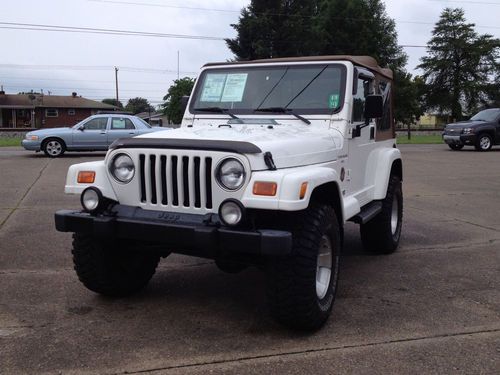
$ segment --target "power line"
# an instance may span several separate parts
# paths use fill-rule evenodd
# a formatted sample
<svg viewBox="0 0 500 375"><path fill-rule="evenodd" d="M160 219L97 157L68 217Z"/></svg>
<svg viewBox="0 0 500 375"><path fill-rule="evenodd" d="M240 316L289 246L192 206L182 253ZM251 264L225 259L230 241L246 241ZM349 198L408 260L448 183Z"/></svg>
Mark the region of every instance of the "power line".
<svg viewBox="0 0 500 375"><path fill-rule="evenodd" d="M230 13L232 14L241 12L241 10L231 9L211 8L176 5L172 5L152 3L141 3L132 1L114 0L86 0L91 2L104 3L114 5L126 5L168 8L215 12ZM282 16L301 18L312 18L315 16L298 14L291 14L276 12L255 12L252 14L259 15ZM430 1L459 2L477 4L496 5L500 5L500 3L467 1L465 0L461 1L433 0L427 0ZM398 20L396 18L396 22L400 23L430 25L436 24L431 22ZM367 21L367 19L359 18L331 17L331 19L359 21ZM475 27L496 29L500 29L498 26L477 25Z"/></svg>
<svg viewBox="0 0 500 375"><path fill-rule="evenodd" d="M436 2L455 3L475 4L484 5L495 5L500 6L500 3L496 2L486 1L479 1L461 0L427 0L429 1Z"/></svg>
<svg viewBox="0 0 500 375"><path fill-rule="evenodd" d="M108 80L86 80L82 79L64 78L65 79L57 78L45 78L23 77L0 76L0 81L1 79L14 80L22 80L27 81L25 80L36 81L53 81L76 82L81 82L106 83L114 83L114 81ZM126 81L120 80L120 83L136 84L147 85L161 85L170 84L167 81L163 82L141 81Z"/></svg>
<svg viewBox="0 0 500 375"><path fill-rule="evenodd" d="M80 65L58 65L20 64L0 64L0 67L8 68L21 69L30 69L37 70L39 69L44 70L46 69L53 70L51 69L66 70L113 70L115 66L102 66ZM177 74L177 70L160 69L150 68L134 67L120 66L120 69L130 72L158 73L163 74ZM196 74L199 72L182 71L181 74Z"/></svg>
<svg viewBox="0 0 500 375"><path fill-rule="evenodd" d="M114 87L109 88L102 88L80 87L64 87L46 86L46 88L40 87L40 89L49 90L74 90L95 91L114 91ZM120 91L127 92L147 92L151 93L156 92L156 93L160 92L164 93L169 89L166 86L164 90L160 89L149 89L151 90L143 89L120 89ZM17 88L15 89L27 88L31 89L37 86L35 85L12 85L3 83L4 88Z"/></svg>
<svg viewBox="0 0 500 375"><path fill-rule="evenodd" d="M114 29L95 28L54 25L23 23L7 22L0 22L0 25L6 25L4 26L0 26L1 29L14 29L58 32L71 32L99 34L121 35L132 36L160 37L165 38L191 39L202 40L213 40L217 41L224 40L224 38L208 36L160 33L154 32L137 31Z"/></svg>

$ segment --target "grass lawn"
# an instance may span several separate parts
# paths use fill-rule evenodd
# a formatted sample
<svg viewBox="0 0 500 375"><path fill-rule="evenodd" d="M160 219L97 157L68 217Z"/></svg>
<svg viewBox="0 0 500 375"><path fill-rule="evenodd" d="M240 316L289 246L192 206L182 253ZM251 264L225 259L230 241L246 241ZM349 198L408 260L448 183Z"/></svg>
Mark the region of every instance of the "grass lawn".
<svg viewBox="0 0 500 375"><path fill-rule="evenodd" d="M0 137L0 147L1 147L21 146L21 142L22 138L3 137Z"/></svg>
<svg viewBox="0 0 500 375"><path fill-rule="evenodd" d="M397 138L397 143L400 144L441 144L443 143L442 136L440 135L418 135L412 134L410 140L408 140L407 134L400 134Z"/></svg>

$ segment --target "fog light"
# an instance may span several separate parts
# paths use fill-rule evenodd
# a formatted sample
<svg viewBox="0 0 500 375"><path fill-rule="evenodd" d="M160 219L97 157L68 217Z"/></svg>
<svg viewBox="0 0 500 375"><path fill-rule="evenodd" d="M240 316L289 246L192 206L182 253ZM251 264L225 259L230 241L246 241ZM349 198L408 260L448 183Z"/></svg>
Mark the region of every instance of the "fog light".
<svg viewBox="0 0 500 375"><path fill-rule="evenodd" d="M86 189L82 192L81 199L81 204L85 211L90 212L94 212L99 209L103 201L103 197L101 192L95 188L91 187Z"/></svg>
<svg viewBox="0 0 500 375"><path fill-rule="evenodd" d="M244 208L241 203L235 200L225 200L221 205L219 209L219 216L222 222L226 225L231 226L235 226L242 222L244 215Z"/></svg>

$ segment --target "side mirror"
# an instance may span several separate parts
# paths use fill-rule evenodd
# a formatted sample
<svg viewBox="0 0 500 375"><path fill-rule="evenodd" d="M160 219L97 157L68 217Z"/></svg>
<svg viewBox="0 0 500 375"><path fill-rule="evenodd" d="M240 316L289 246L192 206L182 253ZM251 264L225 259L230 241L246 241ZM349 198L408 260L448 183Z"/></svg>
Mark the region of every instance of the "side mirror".
<svg viewBox="0 0 500 375"><path fill-rule="evenodd" d="M83 132L85 130L85 126L81 126L77 128L78 130Z"/></svg>
<svg viewBox="0 0 500 375"><path fill-rule="evenodd" d="M366 119L380 118L383 117L383 99L382 95L368 95L366 98L364 115Z"/></svg>
<svg viewBox="0 0 500 375"><path fill-rule="evenodd" d="M182 96L181 99L180 103L181 107L181 111L183 115L185 111L189 100L189 96Z"/></svg>

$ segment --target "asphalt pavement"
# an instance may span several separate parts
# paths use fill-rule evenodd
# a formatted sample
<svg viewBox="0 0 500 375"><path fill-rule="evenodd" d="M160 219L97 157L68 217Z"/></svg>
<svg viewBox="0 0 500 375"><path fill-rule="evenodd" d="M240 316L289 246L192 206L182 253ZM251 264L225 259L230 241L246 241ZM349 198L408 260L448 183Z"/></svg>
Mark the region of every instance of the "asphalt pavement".
<svg viewBox="0 0 500 375"><path fill-rule="evenodd" d="M56 160L15 148L0 148L0 374L43 373L96 373L100 374L171 373L303 374L307 373L404 374L422 373L487 374L499 373L500 360L500 148L484 153L467 150L453 153L444 145L401 145L404 161L404 223L400 249L393 255L373 256L362 251L356 224L348 224L338 293L332 316L323 329L313 334L291 332L272 321L266 308L264 275L258 269L248 269L237 275L223 274L211 261L175 255L164 259L148 288L133 297L122 299L103 298L85 289L71 267L71 234L55 232L53 214L59 208L79 208L79 197L65 195L63 191L67 167L73 163L103 159L103 153L69 154Z"/></svg>

